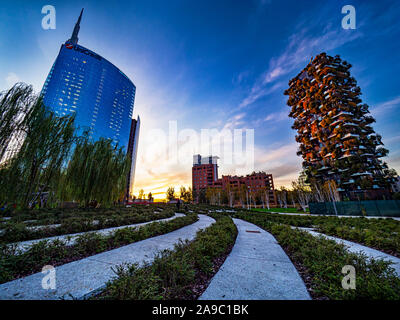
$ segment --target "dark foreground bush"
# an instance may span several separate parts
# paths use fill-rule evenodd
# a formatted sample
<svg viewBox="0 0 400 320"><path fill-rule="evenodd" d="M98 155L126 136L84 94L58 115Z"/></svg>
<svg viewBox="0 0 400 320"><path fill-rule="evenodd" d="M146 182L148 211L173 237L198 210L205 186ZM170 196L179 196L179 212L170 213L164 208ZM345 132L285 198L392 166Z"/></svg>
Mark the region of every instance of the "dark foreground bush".
<svg viewBox="0 0 400 320"><path fill-rule="evenodd" d="M94 299L116 299L120 300L135 299L196 299L200 292L193 292L194 283L197 279L206 277L210 278L217 270L213 267L215 260L219 257L228 253L232 247L235 241L237 233L237 229L230 217L217 215L211 215L217 219L216 223L204 230L198 232L194 241L190 242L183 242L176 245L174 250L165 250L159 254L151 265L147 265L141 268L137 264L131 265L121 265L116 270L117 277L115 280L108 282L106 289Z"/></svg>
<svg viewBox="0 0 400 320"><path fill-rule="evenodd" d="M199 219L196 214L190 214L186 216L163 222L155 222L145 225L138 229L132 228L122 228L110 235L103 235L95 233L84 234L77 238L74 245L67 245L62 241L42 241L32 246L29 250L19 254L10 245L0 245L0 283L10 281L18 277L25 276L36 272L40 272L44 265L51 265L56 266L73 261L102 252L117 248L128 244L170 232L195 222Z"/></svg>
<svg viewBox="0 0 400 320"><path fill-rule="evenodd" d="M345 299L377 299L388 300L392 299L396 300L400 299L400 280L389 265L389 263L381 260L369 260L363 255L358 255L347 251L344 246L333 241L320 237L315 237L306 232L293 229L286 225L277 224L267 220L261 216L256 216L253 214L237 214L236 217L251 222L272 233L297 267L301 267L303 274L303 278L309 279L305 282L309 284L313 298ZM342 280L345 275L342 272L342 268L347 265L354 266L356 273L356 290L349 289L345 290L342 286Z"/></svg>

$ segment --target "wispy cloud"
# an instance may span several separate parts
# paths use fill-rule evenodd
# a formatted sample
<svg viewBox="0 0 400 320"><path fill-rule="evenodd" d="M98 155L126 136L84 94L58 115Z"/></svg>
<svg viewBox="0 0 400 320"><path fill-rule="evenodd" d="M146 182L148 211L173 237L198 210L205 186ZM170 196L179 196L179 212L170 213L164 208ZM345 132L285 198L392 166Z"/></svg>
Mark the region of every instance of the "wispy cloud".
<svg viewBox="0 0 400 320"><path fill-rule="evenodd" d="M393 136L388 138L383 138L383 142L386 144L397 143L395 142L400 142L400 135L395 135L397 136Z"/></svg>
<svg viewBox="0 0 400 320"><path fill-rule="evenodd" d="M20 81L20 79L17 75L17 74L13 72L9 72L6 78L5 79L8 86L9 87L13 86L16 83Z"/></svg>
<svg viewBox="0 0 400 320"><path fill-rule="evenodd" d="M247 79L251 73L249 70L245 70L236 75L232 78L232 83L235 85L239 85L245 81L245 79Z"/></svg>
<svg viewBox="0 0 400 320"><path fill-rule="evenodd" d="M277 148L273 146L266 148L255 148L255 170L262 170L272 174L274 179L275 186L290 186L292 181L296 180L301 170L301 158L296 156L296 152L298 147L297 143L288 143Z"/></svg>
<svg viewBox="0 0 400 320"><path fill-rule="evenodd" d="M274 85L266 87L264 82L262 81L261 83L259 82L254 85L253 86L249 95L245 98L242 101L239 105L238 110L242 109L247 106L252 104L253 103L257 100L270 94L274 92L285 85L285 83L283 82L279 82L274 84Z"/></svg>
<svg viewBox="0 0 400 320"><path fill-rule="evenodd" d="M283 112L278 112L269 114L264 120L265 122L272 121L280 121L288 119L288 113L290 112L281 111Z"/></svg>
<svg viewBox="0 0 400 320"><path fill-rule="evenodd" d="M342 30L334 29L332 25L328 25L320 36L315 36L309 35L312 28L306 27L289 37L289 42L286 48L281 55L270 60L269 67L265 74L265 83L269 83L283 75L285 75L304 65L312 56L318 54L323 51L327 51L335 49L343 45L360 37L362 34L358 32L350 33L346 33Z"/></svg>
<svg viewBox="0 0 400 320"><path fill-rule="evenodd" d="M230 118L224 123L223 130L227 129L228 130L238 129L242 127L245 123L244 119L246 115L247 114L242 112L233 116Z"/></svg>
<svg viewBox="0 0 400 320"><path fill-rule="evenodd" d="M256 149L255 153L256 157L256 164L258 167L267 166L265 167L270 166L270 162L273 161L280 159L293 154L296 154L297 148L297 143L291 143L282 146L278 148L274 148L271 150L270 148L264 149Z"/></svg>
<svg viewBox="0 0 400 320"><path fill-rule="evenodd" d="M398 96L396 97L391 99L387 101L380 103L374 107L370 109L371 114L376 117L381 115L400 105L400 96Z"/></svg>
<svg viewBox="0 0 400 320"><path fill-rule="evenodd" d="M313 56L322 52L335 49L362 36L361 32L346 33L345 30L333 28L329 23L324 29L321 34L316 36L312 35L317 27L316 25L303 27L297 32L290 36L286 47L280 55L270 59L268 67L257 80L253 85L248 95L240 103L239 108L245 107L253 103L259 99L273 92L287 83L288 79L282 80L283 77L296 70L300 71L305 65Z"/></svg>

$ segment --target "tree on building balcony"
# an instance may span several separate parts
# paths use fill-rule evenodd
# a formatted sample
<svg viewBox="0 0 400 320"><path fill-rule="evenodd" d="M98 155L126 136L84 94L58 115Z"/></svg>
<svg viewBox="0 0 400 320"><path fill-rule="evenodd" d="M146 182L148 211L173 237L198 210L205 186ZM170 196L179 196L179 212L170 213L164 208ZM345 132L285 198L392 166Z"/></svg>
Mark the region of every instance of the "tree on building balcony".
<svg viewBox="0 0 400 320"><path fill-rule="evenodd" d="M287 103L291 110L289 114L294 120L292 128L297 131L296 140L300 145L298 155L303 157L303 167L308 179L316 180L322 185L333 178L338 186L338 190L351 191L369 188L374 189L389 189L392 182L391 175L387 175L388 165L380 159L388 154L388 150L382 147L381 137L375 133L371 125L376 120L369 114L368 105L362 103L361 97L361 89L357 85L357 81L350 73L351 64L344 61L338 56L332 57L323 52L317 56L295 77L289 81L289 88L284 92L288 97Z"/></svg>

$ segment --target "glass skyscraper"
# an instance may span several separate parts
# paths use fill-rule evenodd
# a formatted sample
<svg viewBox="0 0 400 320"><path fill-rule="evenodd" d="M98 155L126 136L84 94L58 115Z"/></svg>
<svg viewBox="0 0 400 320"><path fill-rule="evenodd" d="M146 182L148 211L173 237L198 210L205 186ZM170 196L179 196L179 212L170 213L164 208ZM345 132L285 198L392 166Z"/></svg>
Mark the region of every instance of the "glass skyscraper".
<svg viewBox="0 0 400 320"><path fill-rule="evenodd" d="M128 152L131 156L132 162L130 170L128 174L127 181L126 197L127 199L131 199L133 195L134 180L136 167L136 162L138 146L139 139L140 125L140 118L139 115L137 119L132 119L128 148Z"/></svg>
<svg viewBox="0 0 400 320"><path fill-rule="evenodd" d="M136 87L128 77L114 65L96 53L78 44L78 36L83 9L73 31L71 38L62 44L58 56L51 69L41 92L44 104L59 115L76 113L75 123L81 133L85 130L89 130L91 137L96 140L100 137L108 138L119 145L124 147L126 152L129 142L130 132Z"/></svg>

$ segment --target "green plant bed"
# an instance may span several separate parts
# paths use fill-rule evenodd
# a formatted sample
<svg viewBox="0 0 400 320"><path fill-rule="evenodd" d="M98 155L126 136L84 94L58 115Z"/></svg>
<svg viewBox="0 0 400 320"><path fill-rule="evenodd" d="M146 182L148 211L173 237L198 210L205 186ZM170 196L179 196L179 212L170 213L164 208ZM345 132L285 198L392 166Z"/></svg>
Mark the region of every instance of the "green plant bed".
<svg viewBox="0 0 400 320"><path fill-rule="evenodd" d="M368 260L365 255L360 255L348 252L344 246L333 241L320 237L315 237L304 231L296 230L287 225L278 224L259 215L241 213L234 216L255 224L273 234L279 243L291 259L301 274L313 298L318 299L337 299L341 300L364 299L379 299L388 300L392 299L396 300L400 299L400 280L388 263L381 260ZM355 267L356 273L356 290L346 290L342 288L342 280L344 276L341 271L345 265L350 265Z"/></svg>
<svg viewBox="0 0 400 320"><path fill-rule="evenodd" d="M255 211L270 212L275 212L290 213L309 213L309 209L307 207L305 212L301 209L300 210L296 208L269 208L271 209L263 208L252 208L251 210Z"/></svg>
<svg viewBox="0 0 400 320"><path fill-rule="evenodd" d="M237 234L237 229L230 217L212 214L217 221L212 225L204 230L199 231L194 241L177 244L174 250L165 250L156 257L152 264L141 268L136 265L121 265L115 270L118 278L107 283L105 290L92 299L108 300L130 300L159 299L197 299L208 282L217 271L234 244Z"/></svg>
<svg viewBox="0 0 400 320"><path fill-rule="evenodd" d="M356 242L363 245L374 248L395 256L400 258L400 221L392 219L368 219L363 217L357 218L340 218L333 216L312 216L284 215L253 211L253 215L258 216L262 216L268 221L276 223L300 227L314 227L316 231L343 239Z"/></svg>
<svg viewBox="0 0 400 320"><path fill-rule="evenodd" d="M110 213L106 215L84 216L73 216L59 221L61 225L58 227L47 227L36 230L29 229L27 224L23 222L7 221L3 226L4 233L0 237L0 243L8 243L45 238L55 236L98 230L108 228L147 222L153 220L165 219L173 216L174 212L169 210L165 210L161 212L143 212L145 213L128 212L123 214L117 213Z"/></svg>
<svg viewBox="0 0 400 320"><path fill-rule="evenodd" d="M105 217L115 215L144 214L156 211L170 210L172 213L174 209L171 205L159 204L154 204L150 205L134 205L128 208L119 206L108 208L48 208L29 210L14 211L11 216L12 217L11 222L22 222L28 220L36 220L32 225L36 225L55 224L60 223L64 220L70 218L75 218L79 217L84 218L90 218Z"/></svg>
<svg viewBox="0 0 400 320"><path fill-rule="evenodd" d="M51 265L56 266L81 259L92 255L117 248L122 246L170 232L196 222L198 218L196 214L190 214L168 221L151 223L137 229L133 228L122 228L107 236L94 233L85 234L78 237L74 245L67 246L65 242L57 240L53 242L45 241L41 241L33 246L28 250L20 254L13 248L4 244L0 246L0 283L7 282L20 277L39 272L44 265Z"/></svg>
<svg viewBox="0 0 400 320"><path fill-rule="evenodd" d="M328 222L317 225L316 230L321 233L333 236L355 242L384 252L400 258L400 226L393 220L388 220L388 222L382 223L380 221L365 223L353 223L349 225L345 223L328 223ZM391 227L396 229L391 229Z"/></svg>

